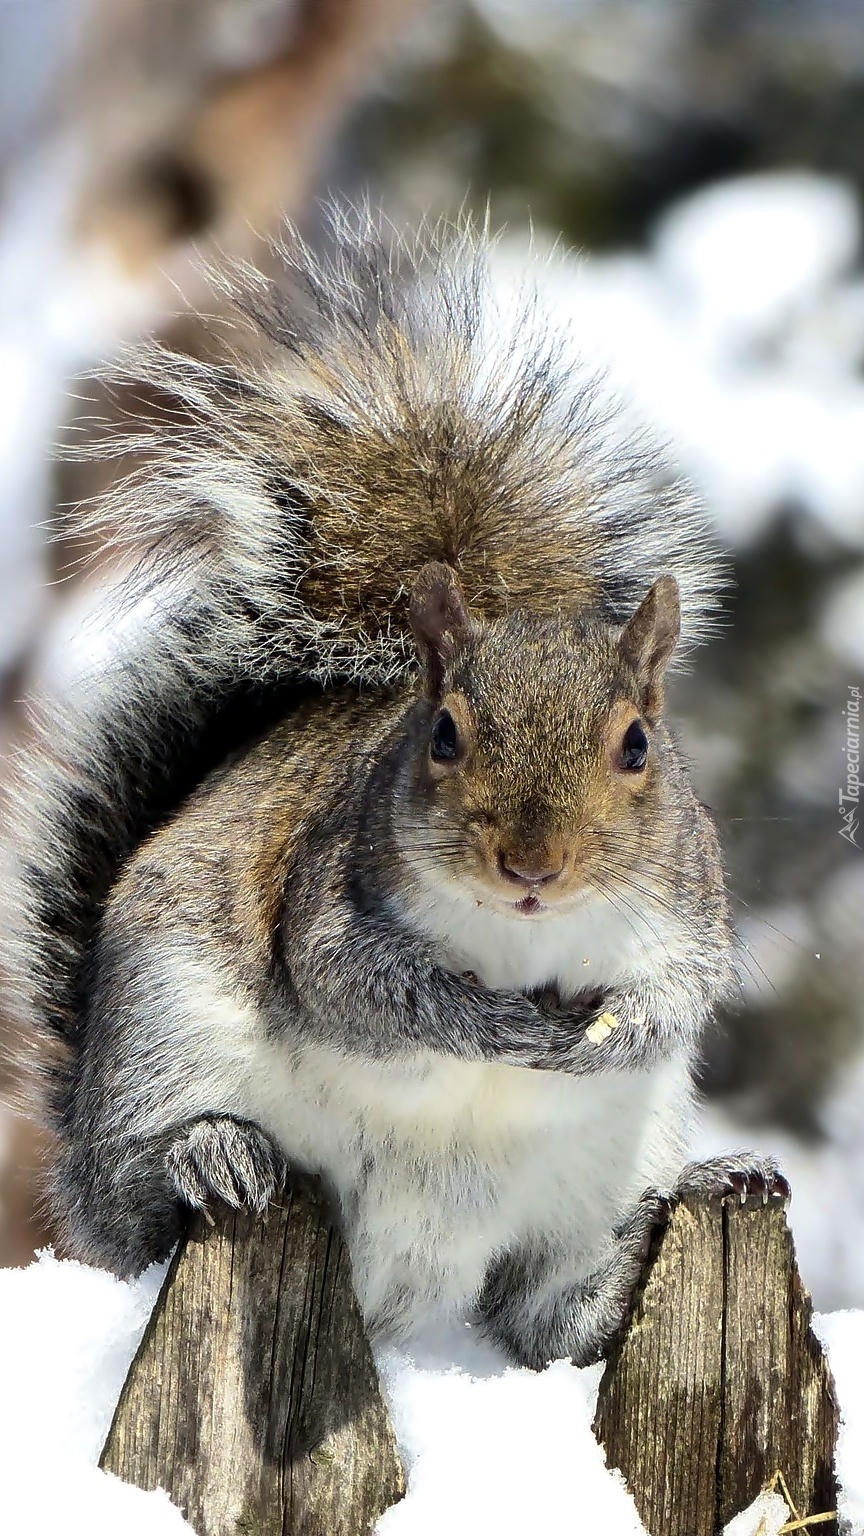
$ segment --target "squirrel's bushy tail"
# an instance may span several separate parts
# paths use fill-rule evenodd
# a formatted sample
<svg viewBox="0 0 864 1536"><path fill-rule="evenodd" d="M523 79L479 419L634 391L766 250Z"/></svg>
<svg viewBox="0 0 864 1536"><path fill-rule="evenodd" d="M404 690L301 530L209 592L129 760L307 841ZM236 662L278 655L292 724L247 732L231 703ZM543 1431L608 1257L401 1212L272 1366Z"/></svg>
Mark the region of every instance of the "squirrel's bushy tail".
<svg viewBox="0 0 864 1536"><path fill-rule="evenodd" d="M387 234L378 220L336 214L332 256L320 260L292 233L283 242L278 283L244 266L220 281L240 327L230 362L200 362L151 346L137 352L125 371L168 395L174 407L164 426L135 440L148 462L77 525L133 547L140 564L119 597L123 612L139 602L148 615L67 711L49 717L19 783L14 831L18 858L16 969L22 1016L37 1032L74 1047L90 943L106 896L129 854L206 769L273 703L274 692L299 682L391 684L413 666L406 609L414 576L432 558L453 564L470 605L490 617L513 605L543 613L583 610L625 620L660 573L670 570L680 582L684 648L702 638L716 606L720 570L706 523L693 498L643 436L627 432L606 391L530 297L496 297L488 239L465 224L426 230L411 243Z"/></svg>

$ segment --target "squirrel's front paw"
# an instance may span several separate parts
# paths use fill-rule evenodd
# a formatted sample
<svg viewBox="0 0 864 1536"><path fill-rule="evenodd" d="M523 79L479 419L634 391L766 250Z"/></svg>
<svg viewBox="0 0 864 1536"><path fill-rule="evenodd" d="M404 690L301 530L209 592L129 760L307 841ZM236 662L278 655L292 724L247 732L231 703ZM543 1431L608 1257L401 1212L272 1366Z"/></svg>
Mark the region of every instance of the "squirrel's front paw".
<svg viewBox="0 0 864 1536"><path fill-rule="evenodd" d="M724 1154L702 1162L692 1163L685 1168L675 1187L675 1195L679 1198L689 1194L724 1197L737 1196L743 1204L749 1201L764 1204L770 1200L788 1202L791 1193L789 1183L774 1157L745 1152Z"/></svg>
<svg viewBox="0 0 864 1536"><path fill-rule="evenodd" d="M235 1209L246 1207L260 1216L273 1198L284 1186L286 1167L284 1160L268 1138L252 1124L227 1117L213 1117L195 1121L183 1129L167 1150L166 1161L169 1175L180 1199L194 1210L205 1211L214 1198Z"/></svg>
<svg viewBox="0 0 864 1536"><path fill-rule="evenodd" d="M566 1072L585 1070L585 1037L589 1036L592 1024L602 1010L605 996L601 989L593 988L566 1000L553 987L533 990L529 995L539 1017L542 1041L529 1064L535 1067Z"/></svg>

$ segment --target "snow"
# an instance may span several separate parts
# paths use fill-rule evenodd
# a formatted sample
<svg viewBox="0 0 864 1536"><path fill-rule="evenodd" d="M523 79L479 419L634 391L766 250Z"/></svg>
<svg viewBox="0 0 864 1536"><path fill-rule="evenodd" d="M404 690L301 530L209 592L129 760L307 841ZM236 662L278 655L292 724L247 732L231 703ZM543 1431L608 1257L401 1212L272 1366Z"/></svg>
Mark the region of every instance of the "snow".
<svg viewBox="0 0 864 1536"><path fill-rule="evenodd" d="M828 1352L841 1409L841 1427L838 1445L838 1465L842 1470L843 1495L840 1502L840 1512L848 1522L850 1531L856 1536L864 1530L864 1312L851 1310L815 1316L814 1321L815 1331Z"/></svg>
<svg viewBox="0 0 864 1536"><path fill-rule="evenodd" d="M390 1346L378 1351L378 1364L410 1480L407 1497L379 1521L378 1536L515 1536L529 1529L556 1536L581 1528L602 1529L606 1536L644 1536L644 1529L619 1473L608 1472L590 1430L601 1367L579 1370L561 1360L540 1373L513 1368L470 1328L464 1327L417 1342L410 1351ZM142 1492L98 1470L96 1464L125 1375L138 1346L166 1269L156 1266L132 1284L45 1252L26 1269L0 1271L0 1472L5 1532L22 1536L176 1536L191 1529L163 1492ZM864 1312L842 1312L817 1318L817 1329L829 1351L844 1418L838 1461L851 1536L864 1535ZM780 1528L780 1500L761 1500L727 1528L727 1536L769 1536Z"/></svg>
<svg viewBox="0 0 864 1536"><path fill-rule="evenodd" d="M540 1373L513 1368L489 1346L465 1329L461 1336L446 1336L420 1350L384 1350L377 1360L409 1476L408 1496L379 1522L378 1536L468 1536L494 1531L504 1536L520 1536L529 1529L549 1536L571 1536L576 1515L617 1536L642 1536L644 1528L619 1473L609 1473L590 1429L601 1368L578 1369L561 1360Z"/></svg>
<svg viewBox="0 0 864 1536"><path fill-rule="evenodd" d="M707 346L720 351L771 340L819 303L827 288L846 277L860 251L861 221L857 200L844 183L810 174L792 172L743 178L711 186L673 207L662 219L654 239L654 259L665 280L678 291L681 304L698 316Z"/></svg>
<svg viewBox="0 0 864 1536"><path fill-rule="evenodd" d="M144 1493L98 1470L96 1465L121 1387L155 1301L165 1271L155 1267L132 1285L97 1270L45 1254L26 1269L0 1270L0 1360L3 1364L0 1397L0 1476L4 1529L11 1536L111 1536L122 1529L125 1536L177 1536L191 1529L163 1492Z"/></svg>
<svg viewBox="0 0 864 1536"><path fill-rule="evenodd" d="M789 1507L781 1495L775 1492L763 1492L749 1508L730 1521L724 1532L724 1536L778 1536L791 1514Z"/></svg>
<svg viewBox="0 0 864 1536"><path fill-rule="evenodd" d="M864 571L858 570L852 575L842 578L836 583L832 599L823 617L822 631L824 640L837 657L858 671L864 671Z"/></svg>

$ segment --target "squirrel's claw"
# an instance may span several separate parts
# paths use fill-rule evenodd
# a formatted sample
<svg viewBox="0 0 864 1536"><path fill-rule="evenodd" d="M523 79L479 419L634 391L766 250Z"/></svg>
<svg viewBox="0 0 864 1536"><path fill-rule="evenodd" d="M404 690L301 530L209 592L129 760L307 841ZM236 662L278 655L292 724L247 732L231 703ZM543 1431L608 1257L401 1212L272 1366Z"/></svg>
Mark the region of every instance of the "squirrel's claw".
<svg viewBox="0 0 864 1536"><path fill-rule="evenodd" d="M233 1209L247 1208L260 1217L283 1186L286 1172L284 1161L267 1137L253 1125L226 1117L200 1119L183 1129L166 1151L166 1165L175 1190L184 1204L208 1217L208 1207L214 1199Z"/></svg>
<svg viewBox="0 0 864 1536"><path fill-rule="evenodd" d="M770 1201L779 1201L785 1206L791 1198L791 1187L775 1158L754 1153L729 1153L698 1163L690 1164L683 1172L676 1186L675 1193L679 1198L688 1194L700 1194L722 1198L733 1197L738 1199L742 1205L748 1202L766 1204Z"/></svg>

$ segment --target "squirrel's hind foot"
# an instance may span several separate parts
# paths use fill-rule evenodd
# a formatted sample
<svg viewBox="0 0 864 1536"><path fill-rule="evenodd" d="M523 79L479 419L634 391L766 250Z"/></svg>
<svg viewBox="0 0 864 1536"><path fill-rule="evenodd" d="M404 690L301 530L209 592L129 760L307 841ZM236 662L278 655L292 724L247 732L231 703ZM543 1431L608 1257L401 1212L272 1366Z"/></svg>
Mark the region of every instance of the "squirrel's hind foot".
<svg viewBox="0 0 864 1536"><path fill-rule="evenodd" d="M207 1213L210 1204L216 1199L233 1209L247 1208L260 1217L285 1184L286 1163L270 1140L253 1124L228 1117L208 1117L191 1123L182 1130L168 1148L166 1158L168 1173L178 1197L189 1208Z"/></svg>

